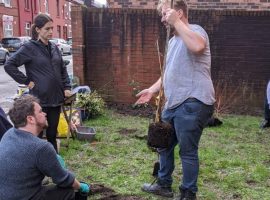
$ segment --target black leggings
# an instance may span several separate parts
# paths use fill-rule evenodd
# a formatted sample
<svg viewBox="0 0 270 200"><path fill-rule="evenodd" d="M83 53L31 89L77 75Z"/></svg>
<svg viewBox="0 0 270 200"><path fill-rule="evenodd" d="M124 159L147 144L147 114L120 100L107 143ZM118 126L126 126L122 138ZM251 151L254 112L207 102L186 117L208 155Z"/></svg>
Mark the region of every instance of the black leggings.
<svg viewBox="0 0 270 200"><path fill-rule="evenodd" d="M48 123L48 127L46 130L46 135L47 139L54 147L57 153L57 141L56 143L57 128L58 124L61 110L61 106L57 106L59 107L42 107L44 113L45 111ZM43 133L42 131L39 135L40 139L41 137L42 139Z"/></svg>

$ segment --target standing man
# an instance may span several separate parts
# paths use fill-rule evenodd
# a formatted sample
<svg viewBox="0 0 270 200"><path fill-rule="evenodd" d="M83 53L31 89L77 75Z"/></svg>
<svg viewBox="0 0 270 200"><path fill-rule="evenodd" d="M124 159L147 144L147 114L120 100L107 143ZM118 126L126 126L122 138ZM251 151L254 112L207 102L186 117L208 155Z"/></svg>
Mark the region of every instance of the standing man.
<svg viewBox="0 0 270 200"><path fill-rule="evenodd" d="M211 56L208 35L202 27L188 22L188 9L185 0L175 0L172 10L170 7L170 0L159 0L158 9L162 17L161 21L167 27L171 26L174 35L169 41L164 79L163 83L166 102L162 115L163 120L171 123L175 130L175 134L173 137L173 143L166 149L157 149L160 156L160 168L158 175L157 183L153 184L144 184L142 190L162 196L168 197L172 197L173 193L171 187L173 181L172 176L174 168L174 147L178 144L180 148L179 154L182 162L182 168L183 174L182 183L179 188L180 190L180 195L176 200L192 200L196 199L198 173L199 169L198 148L200 139L204 126L213 113L213 105L215 101L215 95L210 73L211 63ZM147 102L152 98L153 94L160 90L161 83L161 78L150 87L137 94L139 98L135 104L142 104Z"/></svg>
<svg viewBox="0 0 270 200"><path fill-rule="evenodd" d="M86 193L90 192L87 184L78 182L72 173L63 168L58 160L56 152L53 146L48 142L37 137L40 132L48 126L46 115L42 110L42 109L37 98L30 95L25 95L15 101L13 106L9 112L9 115L15 127L8 130L3 137L0 143L0 200L27 200L31 199L36 200L50 200L54 199L61 200L74 200L74 190L79 190ZM57 185L46 186L42 186L42 181L45 176L52 177L53 182Z"/></svg>

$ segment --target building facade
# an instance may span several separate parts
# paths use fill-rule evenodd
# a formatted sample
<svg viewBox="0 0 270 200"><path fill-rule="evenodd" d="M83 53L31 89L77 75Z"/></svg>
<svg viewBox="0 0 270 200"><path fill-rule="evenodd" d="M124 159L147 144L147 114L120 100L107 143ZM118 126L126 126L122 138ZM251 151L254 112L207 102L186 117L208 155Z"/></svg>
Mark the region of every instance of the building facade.
<svg viewBox="0 0 270 200"><path fill-rule="evenodd" d="M9 37L15 35L19 35L19 21L18 2L17 0L0 0L0 39L4 37Z"/></svg>
<svg viewBox="0 0 270 200"><path fill-rule="evenodd" d="M62 38L66 39L67 37L71 37L72 32L71 31L71 18L70 14L71 6L72 3L65 0L17 0L18 2L19 13L20 19L20 30L19 32L20 36L29 36L31 35L31 31L30 31L33 20L35 16L39 13L47 13L53 19L54 23L54 28L53 37Z"/></svg>
<svg viewBox="0 0 270 200"><path fill-rule="evenodd" d="M29 36L31 36L31 28L35 16L40 13L47 13L53 19L54 23L54 28L53 37L66 39L72 36L71 21L71 5L75 3L78 4L78 2L69 0L0 0L0 39L4 37Z"/></svg>

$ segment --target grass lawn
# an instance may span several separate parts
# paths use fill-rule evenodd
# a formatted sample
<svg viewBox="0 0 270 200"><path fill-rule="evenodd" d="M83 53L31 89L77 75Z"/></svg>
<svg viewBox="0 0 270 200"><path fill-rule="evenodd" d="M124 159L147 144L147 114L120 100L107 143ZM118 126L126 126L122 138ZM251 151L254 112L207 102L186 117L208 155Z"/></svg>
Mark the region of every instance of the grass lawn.
<svg viewBox="0 0 270 200"><path fill-rule="evenodd" d="M205 129L201 139L200 148L200 173L198 182L199 188L198 199L203 200L219 200L240 199L251 200L255 199L266 200L270 200L270 130L261 131L258 127L261 118L257 117L228 115L222 117L223 125L219 127L209 128ZM96 141L91 143L74 140L69 140L69 148L61 146L60 154L64 157L68 167L77 175L78 179L93 184L100 184L115 191L115 194L136 196L145 199L165 199L142 192L140 188L144 182L151 182L155 179L152 176L153 165L157 158L157 154L148 149L145 138L150 120L147 118L123 115L119 114L112 110L108 110L104 115L98 118L87 121L85 124L96 129ZM173 175L174 178L173 189L178 194L178 186L182 175L177 147L175 151L176 163L176 168ZM111 199L101 194L90 195L89 199ZM62 139L62 145L68 142Z"/></svg>

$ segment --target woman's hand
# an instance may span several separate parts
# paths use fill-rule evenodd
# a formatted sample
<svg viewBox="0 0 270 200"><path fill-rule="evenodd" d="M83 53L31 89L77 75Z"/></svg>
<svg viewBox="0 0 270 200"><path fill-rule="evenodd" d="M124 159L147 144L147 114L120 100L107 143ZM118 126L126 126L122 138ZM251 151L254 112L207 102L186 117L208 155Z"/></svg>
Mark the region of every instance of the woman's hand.
<svg viewBox="0 0 270 200"><path fill-rule="evenodd" d="M35 85L36 84L32 81L30 81L30 83L26 86L30 89L33 89Z"/></svg>
<svg viewBox="0 0 270 200"><path fill-rule="evenodd" d="M70 90L65 90L64 93L65 97L70 97L72 94Z"/></svg>

